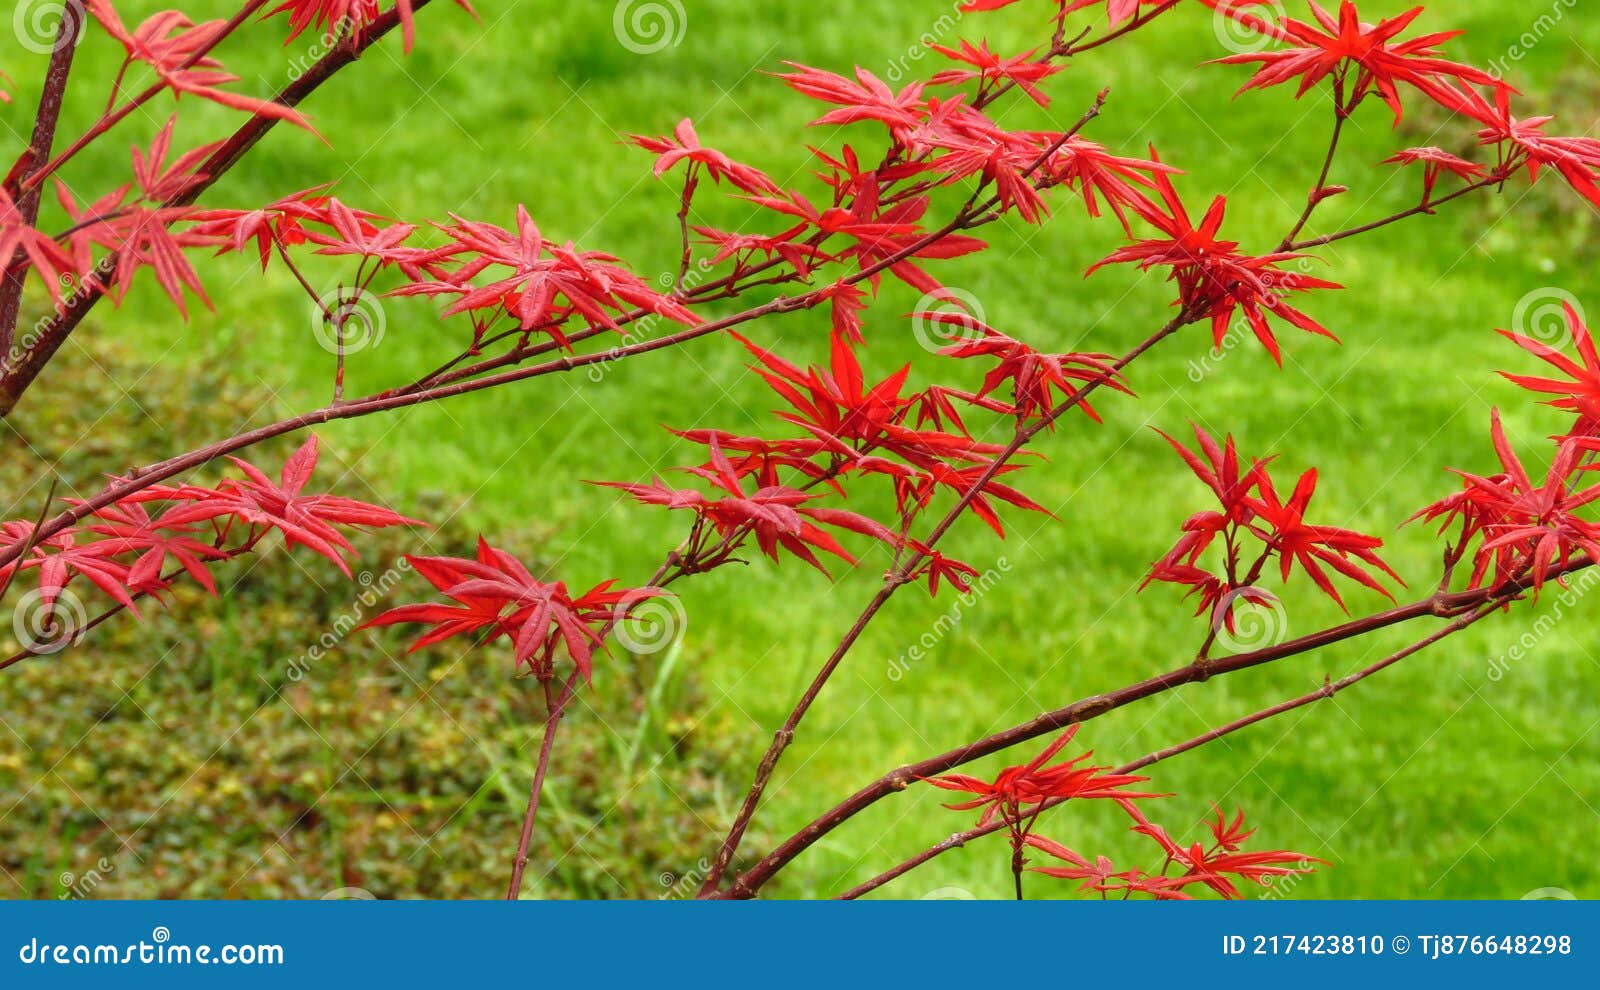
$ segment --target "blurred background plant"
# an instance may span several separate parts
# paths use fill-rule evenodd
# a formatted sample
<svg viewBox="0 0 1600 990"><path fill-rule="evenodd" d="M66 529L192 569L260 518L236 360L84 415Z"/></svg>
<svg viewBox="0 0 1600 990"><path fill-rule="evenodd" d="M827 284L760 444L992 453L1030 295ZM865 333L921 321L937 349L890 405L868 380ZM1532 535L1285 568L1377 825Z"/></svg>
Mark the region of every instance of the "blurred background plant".
<svg viewBox="0 0 1600 990"><path fill-rule="evenodd" d="M507 839L519 825L544 712L536 695L509 668L466 670L458 653L405 656L382 638L347 627L379 610L371 593L389 587L402 554L417 551L416 536L376 534L361 542L362 567L353 585L321 558L275 552L236 563L220 600L191 584L180 585L170 608L148 607L146 622L110 622L87 645L31 660L0 681L0 720L9 741L0 746L0 866L15 882L7 896L148 898L352 896L454 898L480 896L509 864ZM692 845L727 798L719 784L726 759L749 743L736 726L698 716L706 699L680 649L645 658L619 657L570 722L562 774L549 787L528 892L540 897L672 896L672 868L690 873L702 853ZM126 468L127 451L196 446L213 436L218 425L265 414L271 397L229 378L223 360L132 370L125 345L99 343L68 355L51 403L30 404L11 419L0 444L0 488L18 491L46 464L74 489ZM421 537L437 552L468 550L476 536L453 522ZM123 395L92 434L80 437L77 414ZM344 473L348 491L368 490L358 473ZM8 626L2 644L7 656L18 646ZM294 445L285 441L263 458L283 457ZM312 657L325 633L332 647Z"/></svg>

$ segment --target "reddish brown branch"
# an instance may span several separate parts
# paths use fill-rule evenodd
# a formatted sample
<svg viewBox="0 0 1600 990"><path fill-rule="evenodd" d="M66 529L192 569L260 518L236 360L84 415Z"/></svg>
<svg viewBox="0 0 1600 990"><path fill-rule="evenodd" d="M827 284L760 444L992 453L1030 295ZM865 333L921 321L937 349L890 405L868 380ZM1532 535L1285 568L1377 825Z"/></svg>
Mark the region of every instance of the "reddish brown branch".
<svg viewBox="0 0 1600 990"><path fill-rule="evenodd" d="M835 285L854 285L878 275L952 235L985 222L984 216L994 204L992 200L969 206L942 227L832 284L794 296L781 296L766 303L723 318L689 327L669 335L608 350L578 355L564 355L538 364L404 392L387 392L335 404L257 428L142 469L134 477L117 482L46 523L40 535L42 540L67 528L96 511L149 486L268 439L332 421L355 418L445 399L541 376L609 362L678 345L775 314L812 308L827 300ZM0 567L17 558L17 547L0 551ZM606 331L602 327L569 336L575 342ZM1097 382L1079 391L1085 397ZM977 495L969 493L962 506Z"/></svg>
<svg viewBox="0 0 1600 990"><path fill-rule="evenodd" d="M1113 691L1082 699L986 737L885 774L822 815L781 844L738 879L723 896L751 897L777 872L815 842L884 797L903 790L917 780L951 770L966 763L1174 689L1301 654L1425 616L1456 617L1517 594L1531 585L1526 579L1499 589L1477 589L1434 595L1278 645L1225 658L1203 659ZM1592 565L1586 562L1569 565L1558 573L1564 576Z"/></svg>
<svg viewBox="0 0 1600 990"><path fill-rule="evenodd" d="M1487 617L1500 607L1494 602L1454 620L1433 633L1380 661L1336 681L1326 681L1316 690L1245 716L1177 744L1114 768L1109 773L1129 774L1203 746L1266 720L1331 697ZM1003 817L999 820L957 833L839 895L839 899L856 899L879 888L944 853L963 846L972 841L1009 827L1016 819ZM1034 816L1064 803L1069 799L1048 799L1030 814Z"/></svg>
<svg viewBox="0 0 1600 990"><path fill-rule="evenodd" d="M548 712L537 765L522 825L506 899L519 900L533 830L558 728L566 708L574 693L580 675L575 670L556 693L546 683L546 697Z"/></svg>
<svg viewBox="0 0 1600 990"><path fill-rule="evenodd" d="M1011 442L997 455L931 531L922 550L911 550L897 568L892 569L875 595L815 675L764 753L738 812L721 845L699 893L706 897L718 889L780 760L800 724L850 649L896 591L912 580L912 575L952 526L1027 444L1155 345L1195 318L1186 310L1113 364L1106 373L1082 386L1039 420L1027 426L1019 425ZM1109 93L1102 89L1092 106L1033 161L1022 175L1029 176L1049 160L1062 145L1101 113ZM979 206L970 201L960 216L982 217L998 204L998 197L991 197Z"/></svg>
<svg viewBox="0 0 1600 990"><path fill-rule="evenodd" d="M6 417L80 323L103 297L105 289L86 278L64 307L0 375L0 417ZM275 97L274 102L286 107L295 108L331 78L400 24L398 8L393 8L372 21L364 30L359 41L339 46L321 58ZM197 168L200 178L183 193L164 204L168 207L188 206L222 177L279 122L276 118L255 116L244 124ZM432 0L412 0L412 7L419 9Z"/></svg>
<svg viewBox="0 0 1600 990"><path fill-rule="evenodd" d="M86 14L76 4L62 4L60 11L60 23L46 74L30 142L7 181L7 193L13 197L22 222L31 226L37 222L41 197L38 187L24 188L23 184L49 161L77 46L77 37ZM20 248L14 257L0 260L5 264L4 276L0 283L0 368L11 361L26 271L17 264L23 257Z"/></svg>

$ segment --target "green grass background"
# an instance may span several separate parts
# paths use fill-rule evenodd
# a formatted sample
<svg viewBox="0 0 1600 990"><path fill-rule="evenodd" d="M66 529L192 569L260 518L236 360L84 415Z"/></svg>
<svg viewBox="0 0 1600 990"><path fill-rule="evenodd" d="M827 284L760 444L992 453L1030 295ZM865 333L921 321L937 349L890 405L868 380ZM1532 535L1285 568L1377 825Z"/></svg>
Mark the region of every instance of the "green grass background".
<svg viewBox="0 0 1600 990"><path fill-rule="evenodd" d="M1210 342L1191 330L1139 363L1130 378L1140 397L1104 399L1100 428L1076 418L1047 437L1019 485L1060 519L1010 514L1005 544L971 523L951 536L950 551L985 568L1005 558L1006 575L904 678L887 671L950 605L908 589L870 626L811 715L766 796L762 836L783 836L865 781L897 765L1185 661L1203 631L1169 589L1134 590L1206 494L1151 430L1197 421L1293 471L1321 467L1317 520L1385 535L1388 559L1420 594L1435 580L1440 543L1402 519L1452 486L1444 466L1486 469L1489 406L1529 445L1561 424L1492 374L1527 362L1492 330L1509 325L1521 297L1550 286L1593 301L1593 209L1549 180L1318 252L1346 292L1321 294L1305 306L1345 343L1286 332L1282 370L1250 343L1193 375ZM675 268L674 188L650 179L648 157L618 143L624 133L662 133L689 114L706 142L813 192L804 142L836 147L844 134L805 127L819 109L766 75L787 59L841 71L856 63L886 76L950 9L944 2L869 2L834 8L751 0L690 1L682 44L642 57L617 43L611 3L480 3L482 26L439 3L422 13L416 53L385 43L306 105L326 141L280 127L204 201L248 206L332 179L347 202L411 220L457 214L508 224L522 202L548 236L621 255L649 279ZM1273 721L1156 769L1170 829L1191 828L1214 802L1246 808L1271 846L1302 850L1334 864L1291 890L1298 897L1515 897L1550 886L1592 897L1600 880L1592 847L1600 782L1595 628L1587 601L1570 609L1500 681L1487 668L1534 624L1532 608L1490 621L1328 703ZM459 552L479 529L576 584L644 578L682 533L683 520L583 484L583 479L640 480L699 455L659 425L774 433L773 397L751 378L732 340L710 339L609 367L603 381L555 377L320 431L391 505L451 518L433 546ZM540 847L544 862L598 862L581 880L550 871L540 894L652 895L655 875L691 876L732 812L760 747L874 587L884 561L873 554L833 585L792 562L727 569L680 586L689 621L677 661L697 692L678 729L724 754L691 801L669 784L671 741L606 781L628 800L573 812L607 829L671 824L680 834L647 853L617 850L577 829ZM1228 195L1228 232L1250 249L1268 249L1294 219L1327 137L1325 105L1283 89L1232 99L1245 70L1198 64L1225 53L1197 4L1058 75L1048 112L1014 100L997 113L1006 126L1067 125L1108 85L1112 99L1087 135L1130 154L1157 145L1192 207ZM259 278L245 259L221 259L203 270L217 308L181 323L148 284L79 332L118 343L117 385L136 390L211 366L265 402L215 417L215 430L327 401L332 359L311 341L308 302L281 269ZM990 252L935 267L940 279L977 297L991 323L1042 348L1123 352L1164 320L1171 293L1159 278L1116 269L1085 283L1083 269L1118 244L1120 229L1060 197L1048 223L989 227ZM1360 667L1410 640L1398 630L1148 701L1092 723L1080 736L1106 763L1132 758ZM502 757L491 767L466 737L458 757L494 779L442 837L475 850L451 884L417 881L361 858L415 861L403 848L357 846L338 870L383 877L384 895L494 894L538 733L533 705L493 710ZM817 846L772 889L781 896L821 896L860 880L967 823L916 788L881 804ZM1319 212L1313 231L1329 231L1411 205L1418 177L1372 166L1401 146L1470 147L1470 130L1414 104L1400 129L1375 105L1354 122L1333 177L1353 190ZM1589 133L1596 121L1598 23L1569 10L1509 69L1531 105L1561 113L1563 132ZM207 693L230 679L249 684L293 647L202 636L201 614L232 630L256 621L248 611L198 602L167 620L188 652L219 666L219 682L185 686L195 736L228 734L239 714L205 711ZM352 362L352 392L398 384L453 353L461 333L420 300L392 300L382 344ZM1469 29L1453 51L1478 64L1502 60L1545 7L1462 0L1432 10L1424 24ZM915 295L891 286L868 318L868 370L883 375L909 360L919 382L950 371L916 345L906 313ZM1003 897L1008 879L1001 849L981 844L946 856L891 889L912 898L946 886ZM277 24L222 52L259 93L283 85L311 39L275 47ZM1044 40L1043 2L959 22L952 31L1011 52ZM1086 852L1145 857L1113 816L1058 812L1046 831ZM241 859L201 866L174 857L184 893L315 893L333 880L238 887ZM67 181L88 191L123 180L127 143L154 133L156 118L132 122L73 166ZM752 327L754 338L797 360L825 354L826 320L794 313ZM497 664L448 651L434 662L480 701L527 690ZM59 417L63 451L124 396L108 380ZM376 806L353 801L332 829L369 830L374 816L412 807L404 772ZM1338 621L1339 611L1302 587L1286 595L1291 635ZM51 675L43 662L6 673L7 719ZM615 718L629 677L601 669L588 719ZM6 63L18 85L6 126L26 127L34 64ZM28 790L36 759L15 768L13 817L45 827ZM706 198L696 220L732 228L753 220L748 206ZM79 59L84 77L115 64L109 40L92 32ZM66 848L20 868L36 892L75 854ZM222 133L234 117L203 105L185 111L191 134ZM75 88L66 128L90 120L102 94ZM42 404L85 364L46 373L28 401ZM229 829L193 826L184 848L239 842ZM100 893L141 895L131 865ZM279 571L297 581L297 565L272 556L250 572ZM635 860L635 881L610 875L608 857ZM374 665L394 664L402 638L388 635ZM333 264L312 267L329 288L348 270ZM1356 612L1382 607L1377 595L1351 591ZM333 677L370 675L348 657ZM1369 18L1405 6L1366 1ZM121 3L128 20L154 4ZM100 724L96 747L118 746ZM96 805L92 770L81 799Z"/></svg>

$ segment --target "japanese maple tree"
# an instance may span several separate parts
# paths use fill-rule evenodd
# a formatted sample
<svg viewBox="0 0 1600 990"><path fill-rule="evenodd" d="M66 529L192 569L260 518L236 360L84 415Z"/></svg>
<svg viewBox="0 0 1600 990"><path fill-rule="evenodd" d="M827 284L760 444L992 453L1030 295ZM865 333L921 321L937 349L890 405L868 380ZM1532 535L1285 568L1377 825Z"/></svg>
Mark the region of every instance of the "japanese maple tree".
<svg viewBox="0 0 1600 990"><path fill-rule="evenodd" d="M887 602L914 584L935 600L972 587L980 569L950 555L945 539L956 527L988 528L999 539L1018 515L1050 515L1028 492L1029 454L1071 458L1075 431L1100 423L1095 403L1137 402L1139 359L1156 347L1206 349L1242 326L1276 363L1289 330L1337 341L1361 330L1326 326L1318 300L1342 289L1315 248L1425 218L1454 201L1552 177L1600 207L1600 140L1563 135L1507 82L1450 54L1454 37L1420 9L1373 22L1351 0L1290 15L1257 0L972 0L966 14L1027 6L1041 34L1025 51L996 50L974 17L971 36L926 46L935 68L896 86L865 69L775 63L769 84L817 105L814 123L844 129L843 149L823 152L793 134L795 184L732 158L691 120L664 118L660 134L629 135L643 173L671 184L681 209L661 223L682 261L675 280L648 279L626 260L543 227L527 205L508 217L388 217L330 185L282 192L268 204L231 202L226 178L277 125L316 129L316 91L389 36L425 47L429 17L473 14L465 0L244 0L227 19L200 21L170 9L133 24L112 0L64 4L29 138L0 183L0 416L36 396L39 374L88 315L152 278L179 319L205 320L208 260L236 253L303 286L339 344L329 404L233 432L192 451L140 451L141 465L84 498L47 498L31 514L0 523L0 593L32 596L34 638L0 668L81 646L102 623L172 604L180 582L217 594L220 569L274 546L324 556L348 576L364 531L426 522L318 487L316 427L496 388L539 389L541 379L662 351L705 337L741 356L773 398L757 429L684 421L666 427L701 451L662 478L582 479L682 520L682 535L655 566L581 590L488 535L462 556L413 555L422 601L394 606L367 625L409 627L416 650L450 641L505 654L542 694L548 714L507 892L519 896L546 776L561 772L559 726L576 695L629 661L619 626L682 579L758 557L823 581L880 547L890 562L878 588L793 702L710 856L701 897L747 898L869 806L903 792L945 791L972 825L843 894L860 897L962 844L999 831L1017 897L1030 873L1092 897L1220 897L1323 865L1314 856L1257 846L1242 814L1217 811L1198 839L1176 836L1150 818L1165 795L1145 769L1266 719L1330 697L1600 561L1600 356L1578 310L1566 309L1567 343L1509 333L1507 377L1568 419L1535 468L1489 411L1490 474L1459 470L1460 488L1416 513L1445 539L1442 573L1403 575L1385 561L1383 539L1329 524L1316 467L1242 452L1234 438L1160 417L1174 473L1198 478L1195 509L1144 583L1180 616L1184 596L1195 602L1195 651L1183 662L870 779L775 847L747 857L743 840L809 711ZM1277 243L1251 244L1229 229L1227 197L1209 194L1156 148L1114 148L1089 136L1107 92L1062 130L1008 130L994 109L1008 99L1050 107L1055 79L1093 74L1094 58L1179 7L1202 7L1263 39L1260 51L1217 55L1208 71L1240 74L1240 99L1317 99L1332 107L1327 157L1308 166L1304 209ZM1125 353L1054 353L968 310L941 279L942 262L985 254L981 230L1003 218L1027 225L1059 216L1107 225L1127 240L1085 274L1124 264L1163 275L1172 316ZM1057 758L1096 717L1177 689L1411 622L1434 627L1407 647L1342 680L1119 765ZM344 259L356 289L432 300L456 356L380 392L345 395L349 308L316 294L300 269L308 255ZM1337 155L1347 120L1363 112L1398 121L1423 105L1480 149L1471 159L1434 146L1397 149L1383 164L1421 169L1415 206L1313 236L1320 205L1384 174L1348 169ZM1382 610L1264 648L1232 650L1239 613L1293 596L1324 596L1350 614L1356 590L1392 601ZM886 282L923 294L916 320L943 338L935 380L881 364L869 345L890 331L870 320ZM215 54L231 37L291 41L309 30L333 39L325 54L279 93L254 93ZM159 99L175 113L150 143L131 146L125 174L90 190L81 155ZM1159 863L1124 864L1072 842L1068 804L1113 808ZM781 317L808 323L829 346L826 366L805 367L780 352L765 324ZM82 79L73 66L79 31L104 32L126 53L113 79ZM185 147L175 121L205 103L231 115L230 136ZM755 216L736 231L689 222L695 205L709 196L736 196ZM309 434L274 475L247 454L251 446L288 434ZM58 133L68 99L106 107L81 134ZM1048 737L1054 740L991 776L962 768ZM58 606L69 587L101 601L103 611L77 625ZM18 332L26 304L47 312L31 332ZM629 331L649 320L666 328L637 338ZM1433 591L1395 605L1412 585Z"/></svg>

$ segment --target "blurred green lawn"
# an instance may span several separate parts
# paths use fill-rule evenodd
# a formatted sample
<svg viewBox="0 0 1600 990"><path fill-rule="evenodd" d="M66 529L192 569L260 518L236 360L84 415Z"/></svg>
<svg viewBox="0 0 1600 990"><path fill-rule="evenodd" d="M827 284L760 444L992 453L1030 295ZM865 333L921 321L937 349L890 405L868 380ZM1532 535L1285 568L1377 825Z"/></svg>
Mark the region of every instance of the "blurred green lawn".
<svg viewBox="0 0 1600 990"><path fill-rule="evenodd" d="M1232 431L1249 453L1280 453L1283 472L1320 466L1319 521L1387 535L1389 560L1419 593L1431 586L1441 546L1425 531L1397 524L1453 485L1443 467L1487 468L1490 405L1530 444L1560 425L1492 374L1525 362L1497 335L1527 293L1554 286L1593 301L1593 211L1550 180L1319 252L1347 292L1322 294L1306 307L1345 343L1286 332L1282 371L1251 343L1196 372L1210 341L1192 330L1134 367L1138 397L1101 400L1102 427L1075 418L1050 435L1018 485L1061 519L1011 515L1004 545L971 523L951 537L952 552L985 568L1005 557L1006 576L906 677L889 669L950 605L909 590L862 637L787 756L762 811L766 831L784 835L874 775L1059 705L1183 663L1202 631L1170 590L1135 587L1206 494L1148 426ZM831 9L766 0L691 1L682 44L642 57L617 43L611 3L480 3L483 26L438 3L424 12L413 56L388 43L319 92L306 108L330 143L281 127L204 200L211 205L251 205L335 178L346 201L411 221L457 213L507 224L523 202L548 236L623 256L649 279L676 267L675 194L619 136L663 132L689 114L706 142L811 190L803 144L842 140L804 125L818 108L765 75L787 59L840 71L856 63L887 76L949 5L879 0ZM1156 768L1172 829L1195 823L1215 802L1248 810L1266 843L1322 856L1334 866L1294 887L1294 897L1518 897L1538 887L1600 892L1600 866L1591 849L1600 779L1595 625L1580 604L1498 682L1487 668L1534 624L1529 608L1484 624L1344 695ZM519 549L574 585L645 578L682 533L683 520L583 484L582 479L640 480L700 455L658 425L774 432L773 399L748 373L733 341L713 338L609 367L601 382L556 377L321 431L402 512L431 500L465 532L517 533ZM1228 231L1251 249L1268 249L1294 219L1326 140L1325 104L1283 89L1231 99L1245 70L1197 64L1223 53L1205 11L1174 13L1133 40L1085 57L1053 81L1049 111L1011 101L998 114L1006 126L1067 125L1108 85L1112 100L1087 135L1130 154L1151 143L1187 173L1178 184L1191 206L1228 194ZM744 737L750 762L820 661L871 594L884 560L873 556L833 586L794 563L728 569L680 586L690 623L682 647L714 724ZM1163 322L1171 294L1160 279L1118 269L1084 282L1083 269L1116 245L1121 231L1061 198L1049 223L989 227L990 253L937 266L940 279L977 297L991 324L1042 347L1122 352ZM327 401L332 359L312 342L309 306L289 277L228 258L204 272L217 309L181 324L148 284L79 333L117 336L147 365L173 369L225 358L236 381L275 393L280 413ZM1080 735L1106 763L1135 757L1363 666L1422 633L1413 628L1169 694L1094 722ZM833 893L966 824L917 788L878 806L810 852L774 891L787 897ZM1370 166L1402 146L1433 143L1460 150L1471 133L1418 107L1398 131L1376 105L1356 120L1333 177L1353 190L1321 211L1312 229L1324 232L1411 205L1419 177ZM1568 15L1511 70L1533 105L1561 113L1565 132L1591 132L1597 118L1599 23ZM390 300L383 343L353 359L352 393L398 384L453 353L460 333L420 300ZM1544 10L1459 0L1429 13L1425 25L1469 29L1454 51L1478 64L1499 60ZM916 345L906 313L915 294L890 287L868 321L872 373L910 361L923 382L946 369ZM891 888L912 898L949 885L1003 897L1007 878L999 849L978 843ZM956 32L1010 52L1044 41L1040 2L961 22ZM278 87L311 54L306 38L279 50L257 40L222 53L261 93ZM756 325L754 338L795 359L824 354L826 322L802 313ZM1082 850L1133 850L1113 817L1059 813L1047 831ZM89 189L123 180L126 144L159 126L155 118L121 130L70 174ZM681 856L709 853L750 773L735 762ZM1338 610L1301 589L1287 597L1293 635L1338 621ZM4 121L25 126L32 66L7 60L20 90ZM699 222L737 227L755 211L708 198ZM511 693L500 667L477 661L450 673ZM80 71L115 61L106 38L91 34ZM89 120L100 96L75 90L70 122ZM232 116L200 106L193 121L219 133ZM313 268L328 288L349 271L332 264ZM1375 594L1349 594L1354 611L1381 607ZM496 859L485 864L484 894L500 884ZM1369 18L1408 6L1366 0ZM691 874L690 860L658 864L662 873ZM122 2L126 19L159 5ZM45 375L32 402L60 383ZM595 691L618 690L602 669Z"/></svg>

